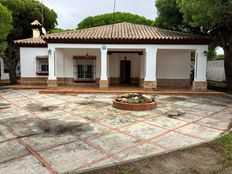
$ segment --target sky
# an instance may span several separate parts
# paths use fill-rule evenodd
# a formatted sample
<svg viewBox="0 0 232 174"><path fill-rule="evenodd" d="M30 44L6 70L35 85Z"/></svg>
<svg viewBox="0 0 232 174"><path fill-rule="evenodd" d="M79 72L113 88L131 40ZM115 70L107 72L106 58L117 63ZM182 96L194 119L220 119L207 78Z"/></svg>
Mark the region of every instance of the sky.
<svg viewBox="0 0 232 174"><path fill-rule="evenodd" d="M109 13L113 12L113 8L114 0L39 0L42 1L47 6L52 9L57 13L58 17L58 25L57 27L65 29L69 29L76 28L77 25L80 21L89 16L94 16L100 14ZM154 20L156 16L155 0L117 0L116 7L116 11L127 12L128 12L140 15L146 17L146 18Z"/></svg>

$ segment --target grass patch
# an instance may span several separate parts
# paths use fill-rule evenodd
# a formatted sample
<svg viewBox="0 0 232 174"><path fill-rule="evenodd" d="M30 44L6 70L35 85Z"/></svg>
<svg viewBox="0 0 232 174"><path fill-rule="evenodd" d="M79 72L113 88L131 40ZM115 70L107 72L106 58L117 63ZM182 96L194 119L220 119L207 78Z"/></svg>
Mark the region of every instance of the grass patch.
<svg viewBox="0 0 232 174"><path fill-rule="evenodd" d="M230 133L219 138L213 143L214 148L224 154L225 157L230 161L232 161L232 132L230 132Z"/></svg>

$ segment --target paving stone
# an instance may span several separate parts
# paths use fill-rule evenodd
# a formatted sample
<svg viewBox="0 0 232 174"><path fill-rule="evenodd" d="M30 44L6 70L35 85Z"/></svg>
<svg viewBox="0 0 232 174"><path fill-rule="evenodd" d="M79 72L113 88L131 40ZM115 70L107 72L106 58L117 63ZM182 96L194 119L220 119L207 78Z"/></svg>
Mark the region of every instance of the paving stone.
<svg viewBox="0 0 232 174"><path fill-rule="evenodd" d="M133 119L141 121L142 120L146 120L150 118L150 119L153 118L160 116L158 114L151 111L147 111L145 112L134 112L130 114L127 115L127 117Z"/></svg>
<svg viewBox="0 0 232 174"><path fill-rule="evenodd" d="M134 123L135 123L135 121L131 119L124 117L117 116L113 117L107 118L101 121L101 124L108 126L112 128L117 128L128 125Z"/></svg>
<svg viewBox="0 0 232 174"><path fill-rule="evenodd" d="M92 161L97 160L106 156L99 151L82 142L79 141L77 142L66 145L61 146L48 150L41 152L40 153L43 158L60 173L70 171L77 169L82 166L92 162Z"/></svg>
<svg viewBox="0 0 232 174"><path fill-rule="evenodd" d="M204 125L202 126L207 126L217 129L223 130L227 130L228 126L229 126L230 122L223 121L214 117L209 117L211 118L206 118L197 122L197 124Z"/></svg>
<svg viewBox="0 0 232 174"><path fill-rule="evenodd" d="M182 126L186 124L186 122L172 118L171 118L164 116L159 116L161 117L157 117L153 119L145 121L148 123L159 126L170 129L174 129L178 127ZM182 117L181 115L180 118Z"/></svg>
<svg viewBox="0 0 232 174"><path fill-rule="evenodd" d="M188 125L184 127L178 129L175 131L180 132L186 134L187 134L197 137L207 140L209 140L213 139L217 137L221 134L223 133L223 131L213 130L215 129L208 128L193 124L189 125Z"/></svg>
<svg viewBox="0 0 232 174"><path fill-rule="evenodd" d="M71 141L77 140L77 137L74 135L70 133L58 134L59 135L50 133L45 133L43 134L37 135L29 137L23 138L23 140L29 144L34 150L39 151L48 148L56 146L62 144L67 143Z"/></svg>
<svg viewBox="0 0 232 174"><path fill-rule="evenodd" d="M192 107L198 105L197 103L184 101L179 101L174 103L177 105L178 105L186 107Z"/></svg>
<svg viewBox="0 0 232 174"><path fill-rule="evenodd" d="M116 155L125 160L129 160L133 159L133 160L137 159L136 160L140 158L143 158L160 153L165 151L165 150L157 146L152 145L147 143L143 144L137 147L133 148L130 149L122 152Z"/></svg>
<svg viewBox="0 0 232 174"><path fill-rule="evenodd" d="M140 137L144 139L149 139L161 134L167 131L167 130L157 127L149 125L150 124L142 123L137 123L139 124L135 124L131 126L121 129L121 130L126 132L134 136Z"/></svg>
<svg viewBox="0 0 232 174"><path fill-rule="evenodd" d="M3 125L0 124L0 142L10 139L17 137L16 136L9 132L7 128Z"/></svg>
<svg viewBox="0 0 232 174"><path fill-rule="evenodd" d="M0 164L0 173L3 174L49 174L49 171L38 162L34 157L30 156L29 156L18 160L2 164Z"/></svg>
<svg viewBox="0 0 232 174"><path fill-rule="evenodd" d="M189 122L193 122L203 118L203 117L200 116L195 114L190 113L186 113L182 116L177 118L180 120L186 121Z"/></svg>
<svg viewBox="0 0 232 174"><path fill-rule="evenodd" d="M180 148L182 148L194 145L194 144L198 144L202 142L203 142L203 140L195 138L181 134L173 132L171 132L164 135L165 136L159 137L157 138L152 141L153 142L166 148L170 150L174 150Z"/></svg>
<svg viewBox="0 0 232 174"><path fill-rule="evenodd" d="M226 129L232 118L232 100L224 97L208 97L164 96L156 96L157 108L151 111L139 112L126 111L115 109L111 106L112 101L117 95L96 95L92 94L68 95L55 95L57 94L45 95L39 94L39 90L24 90L16 91L12 90L4 93L0 93L0 103L9 102L11 108L0 110L0 120L9 127L15 130L17 134L24 136L23 140L27 142L31 147L39 152L59 173L71 171L81 171L93 168L111 165L120 162L114 158L110 157L108 153L112 153L118 155L124 160L133 160L158 153L181 148L211 140L219 136L223 131L200 126L200 125L222 129ZM49 172L32 156L28 156L21 159L4 164L0 164L0 173L18 173L45 173ZM54 119L60 122L67 123L82 122L83 126L55 134L42 131L38 128L38 120L46 120ZM28 155L28 152L16 139L0 143L0 151L1 149L0 161L4 161L16 157ZM32 111L27 106L33 103L56 107L53 111ZM169 118L165 115L166 112L178 109L184 110L186 114L175 119ZM14 138L5 127L0 125L0 142L10 138ZM175 132L168 133L167 129L174 129L187 123L190 124L176 130ZM142 139L147 139L154 138L147 143L140 145ZM210 118L205 118L196 123L191 123L211 114ZM113 128L119 128L122 126L128 126L120 129L121 132L113 130ZM89 143L93 146L81 142L80 139ZM107 154L103 154L101 149L107 151ZM166 129L159 128L159 126L166 128ZM227 107L224 111L221 110ZM102 125L98 124L99 121Z"/></svg>
<svg viewBox="0 0 232 174"><path fill-rule="evenodd" d="M19 137L20 136L27 136L35 134L39 134L44 132L44 130L40 129L37 125L37 124L40 120L39 118L33 117L28 116L30 115L26 115L24 116L17 117L6 119L5 118L4 122L7 127L13 128L13 129Z"/></svg>
<svg viewBox="0 0 232 174"><path fill-rule="evenodd" d="M140 141L134 138L121 133L116 132L112 132L101 136L93 137L95 138L90 138L89 141L95 144L99 147L111 153L115 153L120 151L130 146L139 142Z"/></svg>
<svg viewBox="0 0 232 174"><path fill-rule="evenodd" d="M213 115L212 118L214 118L222 121L223 122L230 122L228 123L232 122L232 109L231 111L227 110L223 111L219 113Z"/></svg>
<svg viewBox="0 0 232 174"><path fill-rule="evenodd" d="M30 153L25 149L25 147L20 144L19 143L17 140L11 140L9 141L5 141L7 142L0 143L0 162L1 162L12 159L12 158L16 158L27 155Z"/></svg>
<svg viewBox="0 0 232 174"><path fill-rule="evenodd" d="M93 164L88 165L80 169L79 171L82 172L89 170L91 167L91 170L97 169L103 167L103 166L106 167L114 165L118 163L120 161L113 159L115 158L109 157L107 158L105 159L104 157L103 160L100 161Z"/></svg>

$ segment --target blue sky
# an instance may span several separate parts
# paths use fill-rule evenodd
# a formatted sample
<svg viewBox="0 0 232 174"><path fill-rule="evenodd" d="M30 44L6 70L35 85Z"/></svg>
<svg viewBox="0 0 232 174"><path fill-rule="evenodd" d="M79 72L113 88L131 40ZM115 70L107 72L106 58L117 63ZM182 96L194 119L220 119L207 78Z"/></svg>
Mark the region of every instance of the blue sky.
<svg viewBox="0 0 232 174"><path fill-rule="evenodd" d="M76 25L83 19L89 16L92 16L100 14L112 12L113 10L113 6L114 0L59 0L41 0L39 1L43 1L44 4L50 8L55 10L58 15L58 27L63 28L76 28ZM144 16L149 19L154 19L156 16L155 0L117 0L116 11L119 11L128 12Z"/></svg>

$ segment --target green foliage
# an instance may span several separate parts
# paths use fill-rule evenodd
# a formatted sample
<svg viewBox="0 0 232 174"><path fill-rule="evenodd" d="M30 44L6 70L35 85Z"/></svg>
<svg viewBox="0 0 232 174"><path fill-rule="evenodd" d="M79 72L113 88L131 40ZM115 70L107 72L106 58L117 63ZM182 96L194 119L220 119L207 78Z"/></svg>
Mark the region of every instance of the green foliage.
<svg viewBox="0 0 232 174"><path fill-rule="evenodd" d="M36 0L0 0L0 3L11 11L13 20L13 28L7 38L8 46L6 50L4 55L2 57L4 61L4 63L8 66L9 70L9 75L11 83L13 84L17 83L16 70L17 65L19 60L19 55L18 50L15 46L14 44L14 40L28 38L32 36L31 22L32 22L37 19L38 20L42 23L42 8L44 12L44 25L43 23L44 28L48 31L53 28L54 28L57 23L56 18L57 20L57 15L54 11L43 5L38 1Z"/></svg>
<svg viewBox="0 0 232 174"><path fill-rule="evenodd" d="M48 33L51 33L49 34L54 33L59 33L68 31L72 31L72 29L65 29L57 28L53 28L55 29L51 29Z"/></svg>
<svg viewBox="0 0 232 174"><path fill-rule="evenodd" d="M153 21L145 18L145 17L129 13L119 12L115 12L117 13L109 13L95 16L91 16L86 18L77 25L77 28L80 29L93 27L106 25L123 22L128 22L136 24L141 24L150 26L153 25Z"/></svg>
<svg viewBox="0 0 232 174"><path fill-rule="evenodd" d="M5 7L0 3L0 54L1 56L7 47L7 43L6 40L8 35L12 29L12 19L11 12Z"/></svg>
<svg viewBox="0 0 232 174"><path fill-rule="evenodd" d="M183 24L183 18L181 13L176 3L176 0L156 0L155 3L157 9L158 15L158 16L155 20L155 26L167 29L178 30L180 29Z"/></svg>
<svg viewBox="0 0 232 174"><path fill-rule="evenodd" d="M217 46L213 43L209 45L208 54L208 59L210 60L215 59L217 54L216 53L216 48Z"/></svg>
<svg viewBox="0 0 232 174"><path fill-rule="evenodd" d="M57 20L57 15L54 11L43 5L37 0L0 0L0 3L6 7L12 12L13 20L13 29L8 38L8 40L13 40L17 39L28 38L32 36L31 23L32 22L36 19L38 19L42 24L42 14L41 16L42 6L43 6L44 16L44 26L46 30L50 30L50 29L54 28L57 23L56 18Z"/></svg>
<svg viewBox="0 0 232 174"><path fill-rule="evenodd" d="M200 0L202 1L196 0L177 0L181 13L182 11L184 21L186 22L193 27L203 27L204 32L209 34L215 41L219 46L226 47L232 42L232 15L231 11L232 7L232 0Z"/></svg>
<svg viewBox="0 0 232 174"><path fill-rule="evenodd" d="M232 161L232 133L230 133L228 134L223 136L216 140L215 144L217 149L218 150L223 152L229 161Z"/></svg>
<svg viewBox="0 0 232 174"><path fill-rule="evenodd" d="M218 54L217 56L216 54L216 59L224 59L224 54Z"/></svg>

